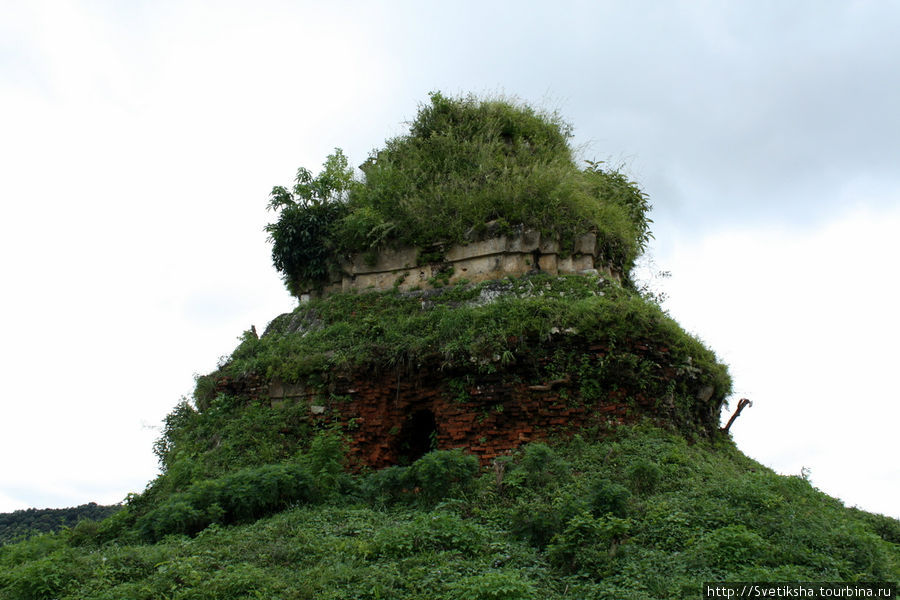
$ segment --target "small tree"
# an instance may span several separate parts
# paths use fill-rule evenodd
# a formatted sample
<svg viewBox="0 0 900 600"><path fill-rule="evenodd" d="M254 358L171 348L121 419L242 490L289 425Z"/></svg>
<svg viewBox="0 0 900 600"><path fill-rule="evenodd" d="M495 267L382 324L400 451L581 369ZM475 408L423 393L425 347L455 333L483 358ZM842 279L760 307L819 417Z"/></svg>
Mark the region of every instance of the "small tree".
<svg viewBox="0 0 900 600"><path fill-rule="evenodd" d="M313 178L311 171L301 167L297 173L294 186L289 190L282 186L275 186L270 194L268 209L279 212L279 219L265 228L273 244L272 253L274 266L281 272L286 285L291 293L297 295L307 288L319 285L326 281L334 260L333 226L346 212L346 199L354 183L353 172L342 149L336 148L334 153L328 156L319 175Z"/></svg>

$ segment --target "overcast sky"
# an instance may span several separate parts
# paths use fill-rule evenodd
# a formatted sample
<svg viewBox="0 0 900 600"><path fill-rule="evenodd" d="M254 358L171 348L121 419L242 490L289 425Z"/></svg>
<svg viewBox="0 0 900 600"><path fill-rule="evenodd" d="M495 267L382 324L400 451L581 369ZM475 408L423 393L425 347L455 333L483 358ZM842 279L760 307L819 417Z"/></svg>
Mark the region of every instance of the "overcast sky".
<svg viewBox="0 0 900 600"><path fill-rule="evenodd" d="M806 466L816 486L852 505L900 517L900 472L895 445L900 396L895 380L900 324L897 314L900 213L900 4L893 2L453 2L0 2L0 309L5 320L0 355L0 510L117 502L142 488L157 472L151 448L163 416L193 388L193 374L210 372L252 323L258 328L295 305L272 267L265 233L267 192L288 183L299 165L316 170L333 147L342 147L356 165L405 126L429 92L506 94L561 114L574 125L581 156L621 163L650 195L654 208L653 269L673 274L650 282L668 295L669 313L713 348L732 368L736 396L753 400L732 429L741 450L779 472L796 475Z"/></svg>

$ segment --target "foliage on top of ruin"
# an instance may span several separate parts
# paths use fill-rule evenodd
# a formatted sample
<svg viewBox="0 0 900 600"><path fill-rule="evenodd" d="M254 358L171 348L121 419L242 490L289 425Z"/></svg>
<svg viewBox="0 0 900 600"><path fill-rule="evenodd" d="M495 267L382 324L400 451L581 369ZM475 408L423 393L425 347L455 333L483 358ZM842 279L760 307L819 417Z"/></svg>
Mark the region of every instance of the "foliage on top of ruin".
<svg viewBox="0 0 900 600"><path fill-rule="evenodd" d="M432 92L429 102L421 106L407 133L387 141L383 148L373 151L356 175L340 148L327 159L316 177L306 168L299 169L293 187L275 186L268 205L279 218L267 227L273 243L273 261L292 293L322 285L343 257L361 253L375 253L386 247L412 246L426 249L443 244L466 243L492 222L503 228L526 227L559 237L563 243L586 231L596 231L604 258L618 270L627 274L651 238L648 196L619 170L606 168L601 162L586 161L580 165L570 143L573 129L555 113L546 113L510 99L480 99L473 96L451 97Z"/></svg>

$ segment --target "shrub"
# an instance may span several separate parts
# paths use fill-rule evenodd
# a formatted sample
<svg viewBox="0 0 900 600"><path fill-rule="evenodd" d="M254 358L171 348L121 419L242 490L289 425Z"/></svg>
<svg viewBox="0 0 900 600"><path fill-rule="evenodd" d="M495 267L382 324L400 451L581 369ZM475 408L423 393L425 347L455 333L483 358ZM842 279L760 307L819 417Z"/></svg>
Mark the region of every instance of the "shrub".
<svg viewBox="0 0 900 600"><path fill-rule="evenodd" d="M307 502L317 496L310 475L300 464L288 463L242 469L220 478L195 483L184 492L171 495L166 501L137 520L137 528L143 539L156 540L170 534L194 535L212 523L235 523L249 521L281 510L296 502Z"/></svg>
<svg viewBox="0 0 900 600"><path fill-rule="evenodd" d="M368 473L363 480L361 486L364 497L371 502L378 504L389 504L412 498L411 490L414 486L410 474L410 467L392 466Z"/></svg>
<svg viewBox="0 0 900 600"><path fill-rule="evenodd" d="M418 514L410 521L379 530L374 537L374 550L377 555L401 558L429 552L455 551L467 556L473 556L487 542L487 534L480 525L464 519L455 514L443 511Z"/></svg>
<svg viewBox="0 0 900 600"><path fill-rule="evenodd" d="M828 540L829 546L834 549L848 566L841 575L845 578L852 577L862 573L869 573L879 579L889 579L891 570L888 566L891 562L878 536L856 523L847 523L831 532Z"/></svg>
<svg viewBox="0 0 900 600"><path fill-rule="evenodd" d="M571 466L558 456L556 452L545 443L539 442L526 445L522 453L521 458L516 466L511 472L507 482L514 486L523 486L535 490L539 490L557 483L568 475Z"/></svg>
<svg viewBox="0 0 900 600"><path fill-rule="evenodd" d="M96 521L85 519L78 522L75 527L69 531L69 543L74 546L84 546L92 544L96 542L99 536L100 524Z"/></svg>
<svg viewBox="0 0 900 600"><path fill-rule="evenodd" d="M873 532L885 541L900 545L900 520L879 514L867 513L858 509L854 508L851 511L865 522Z"/></svg>
<svg viewBox="0 0 900 600"><path fill-rule="evenodd" d="M562 531L568 520L586 510L584 499L579 494L570 492L556 495L551 498L539 497L522 497L512 509L509 527L513 535L528 542L532 546L542 549L546 547L554 536Z"/></svg>
<svg viewBox="0 0 900 600"><path fill-rule="evenodd" d="M582 512L568 520L563 531L555 535L547 549L547 555L550 563L567 572L596 574L606 568L615 543L629 531L630 521L607 515L599 519L587 512Z"/></svg>
<svg viewBox="0 0 900 600"><path fill-rule="evenodd" d="M316 492L310 476L302 466L295 464L283 464L244 469L219 479L221 488L217 498L226 512L226 522L235 522L257 518L284 508L293 503L312 500Z"/></svg>
<svg viewBox="0 0 900 600"><path fill-rule="evenodd" d="M216 382L215 378L209 375L195 375L195 387L193 396L197 409L202 412L208 409L216 394L215 386Z"/></svg>
<svg viewBox="0 0 900 600"><path fill-rule="evenodd" d="M453 598L457 600L531 600L538 597L537 591L531 582L518 572L506 570L491 570L484 573L465 577L451 584L450 589Z"/></svg>
<svg viewBox="0 0 900 600"><path fill-rule="evenodd" d="M532 546L538 548L544 548L561 528L563 521L559 513L555 511L549 502L541 501L521 501L512 509L510 521L510 529L515 536L524 540Z"/></svg>
<svg viewBox="0 0 900 600"><path fill-rule="evenodd" d="M757 534L749 530L743 525L728 525L714 530L702 536L689 551L689 564L696 568L709 568L718 570L733 569L738 566L761 564L766 558L768 544Z"/></svg>
<svg viewBox="0 0 900 600"><path fill-rule="evenodd" d="M333 247L335 243L331 237L331 229L346 209L343 205L331 203L311 206L295 205L282 209L278 222L267 227L273 244L272 254L275 268L283 274L283 278L288 289L293 295L298 295L307 288L322 286L327 280L330 272L336 264Z"/></svg>
<svg viewBox="0 0 900 600"><path fill-rule="evenodd" d="M277 185L270 194L269 210L279 211L278 221L265 227L273 244L272 255L274 266L280 271L289 290L297 295L305 288L320 285L326 281L331 270L336 264L335 248L337 243L333 238L333 229L338 220L346 214L345 195L353 185L352 172L345 157L340 149L336 149L335 153L329 156L323 166L323 171L315 178L304 168L299 169L291 191Z"/></svg>
<svg viewBox="0 0 900 600"><path fill-rule="evenodd" d="M346 457L346 443L343 437L335 431L324 431L316 434L311 441L309 449L299 458L315 481L318 492L325 496L330 496L337 492L345 475Z"/></svg>
<svg viewBox="0 0 900 600"><path fill-rule="evenodd" d="M218 570L208 578L204 578L191 597L206 600L215 600L229 598L256 598L265 597L259 591L271 586L273 578L267 570L244 563L233 565L227 565L222 569Z"/></svg>
<svg viewBox="0 0 900 600"><path fill-rule="evenodd" d="M164 419L163 433L154 443L153 450L159 461L163 471L167 470L175 460L176 446L175 439L178 432L187 428L197 420L197 412L183 399Z"/></svg>
<svg viewBox="0 0 900 600"><path fill-rule="evenodd" d="M631 493L623 486L606 479L601 479L596 481L591 485L590 492L590 505L591 511L594 516L601 517L607 514L619 517L625 517L628 511L628 503L631 497Z"/></svg>
<svg viewBox="0 0 900 600"><path fill-rule="evenodd" d="M153 511L145 518L138 521L143 537L152 540L159 539L166 535L176 533L191 535L195 534L209 525L212 521L211 517L202 510L191 505L188 501L181 499L168 501Z"/></svg>
<svg viewBox="0 0 900 600"><path fill-rule="evenodd" d="M123 542L131 541L135 536L134 527L136 520L136 516L132 508L126 505L119 511L100 522L97 529L96 542L102 543L117 539ZM86 545L91 543L89 539L85 539Z"/></svg>
<svg viewBox="0 0 900 600"><path fill-rule="evenodd" d="M26 563L5 573L0 573L0 591L5 591L4 598L10 600L48 600L59 597L65 588L72 583L71 570L66 557L60 553L55 554Z"/></svg>
<svg viewBox="0 0 900 600"><path fill-rule="evenodd" d="M418 489L418 495L425 503L433 503L447 497L457 497L467 494L471 489L479 470L479 466L477 458L458 449L433 451L418 459L411 467L409 472L411 480Z"/></svg>
<svg viewBox="0 0 900 600"><path fill-rule="evenodd" d="M654 491L661 478L661 470L656 464L646 459L639 459L628 467L626 474L633 490L639 494L648 494Z"/></svg>

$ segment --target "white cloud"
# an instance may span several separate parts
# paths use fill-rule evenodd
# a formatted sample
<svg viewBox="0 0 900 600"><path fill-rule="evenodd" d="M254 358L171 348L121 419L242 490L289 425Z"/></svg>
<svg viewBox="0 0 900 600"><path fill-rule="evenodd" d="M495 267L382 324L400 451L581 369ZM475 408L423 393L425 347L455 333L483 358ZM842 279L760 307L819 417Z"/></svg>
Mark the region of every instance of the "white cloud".
<svg viewBox="0 0 900 600"><path fill-rule="evenodd" d="M799 474L802 467L811 468L814 484L854 505L898 515L895 500L900 494L900 471L897 467L894 428L900 416L900 394L892 382L898 356L895 346L900 336L900 319L895 311L900 284L891 274L894 259L900 255L900 243L895 233L900 225L900 211L877 213L851 209L845 217L805 232L750 229L721 232L699 240L682 239L671 254L657 258L661 266L674 272L668 288L670 313L687 328L698 333L730 366L735 382L735 398L746 396L755 402L732 427L737 444L751 456L783 473Z"/></svg>
<svg viewBox="0 0 900 600"><path fill-rule="evenodd" d="M428 91L505 91L537 102L550 95L597 155L631 155L661 211L656 217L706 223L702 240L662 229L660 265L673 271L671 312L700 334L732 364L738 392L757 401L735 425L735 435L750 454L789 473L811 466L814 481L848 500L881 510L896 477L885 440L896 398L886 378L894 356L887 340L898 337L890 302L897 292L887 257L897 256L895 215L854 213L825 227L832 213L818 208L846 205L896 206L895 153L896 43L890 10L867 3L816 12L816 24L757 9L683 10L692 4L654 9L573 3L550 6L463 3L453 10L420 3L271 3L189 2L120 3L32 2L0 5L0 163L5 168L0 183L0 309L6 318L0 361L4 376L0 425L0 512L29 504L111 501L138 490L155 474L151 429L192 386L191 373L210 371L251 323L258 327L293 305L271 267L264 235L266 193L274 184L286 184L299 164L314 168L338 145L357 163L387 136L397 134ZM736 213L757 223L780 219L783 231L752 229L715 233L714 223L734 223ZM819 229L797 232L797 221L819 223ZM788 53L796 73L779 70ZM840 61L817 61L822 52Z"/></svg>

